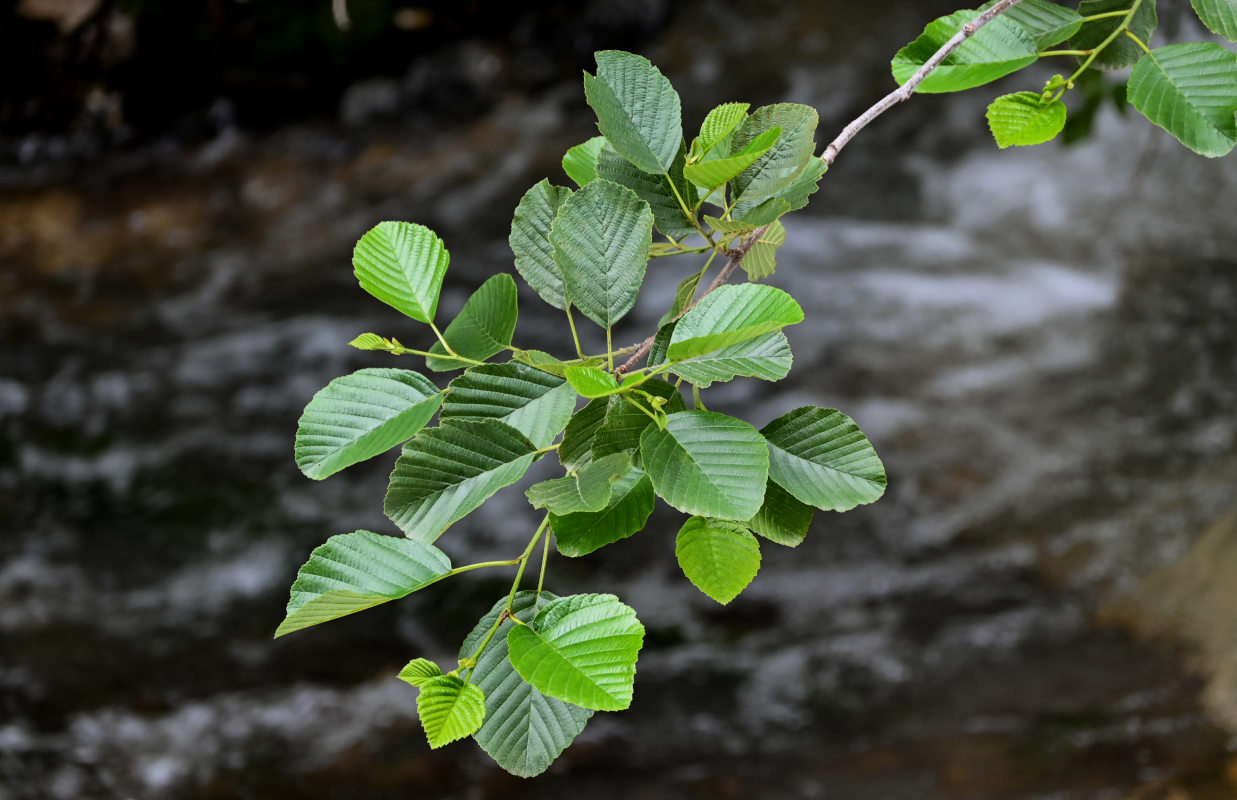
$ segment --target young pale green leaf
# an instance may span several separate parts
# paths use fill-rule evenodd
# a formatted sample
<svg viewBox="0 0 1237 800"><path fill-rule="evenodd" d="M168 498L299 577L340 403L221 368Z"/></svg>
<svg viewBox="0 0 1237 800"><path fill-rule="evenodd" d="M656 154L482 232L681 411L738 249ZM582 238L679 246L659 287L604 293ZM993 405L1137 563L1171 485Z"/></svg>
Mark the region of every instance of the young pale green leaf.
<svg viewBox="0 0 1237 800"><path fill-rule="evenodd" d="M332 537L313 551L309 560L301 568L291 590L285 618L276 631L275 637L361 611L389 601L401 598L444 575L452 568L447 555L431 545L382 535L364 530Z"/></svg>
<svg viewBox="0 0 1237 800"><path fill-rule="evenodd" d="M520 677L510 663L506 639L515 623L507 618L497 628L468 679L485 693L486 709L484 722L473 738L504 770L521 777L532 777L545 771L582 730L594 712L544 695ZM504 596L482 617L461 646L459 656L460 660L472 658L498 620L506 605ZM523 591L516 594L512 602L512 610L518 617L535 616L539 606L558 600L556 596L548 592Z"/></svg>
<svg viewBox="0 0 1237 800"><path fill-rule="evenodd" d="M751 165L773 147L781 134L781 128L775 127L762 133L746 145L739 153L725 158L689 165L684 168L684 178L709 192L725 184Z"/></svg>
<svg viewBox="0 0 1237 800"><path fill-rule="evenodd" d="M1092 62L1093 67L1101 69L1122 69L1137 63L1144 55L1143 50L1127 36L1119 35ZM1086 20L1070 42L1071 49L1090 50L1099 46L1124 22L1125 16ZM1143 0L1130 22L1129 31L1148 45L1158 25L1158 18L1155 0ZM1128 11L1132 6L1131 0L1081 0L1078 11L1084 18L1115 12Z"/></svg>
<svg viewBox="0 0 1237 800"><path fill-rule="evenodd" d="M597 431L604 424L609 403L612 398L597 398L590 401L572 416L566 426L563 438L557 451L561 464L569 471L577 472L592 460L594 442Z"/></svg>
<svg viewBox="0 0 1237 800"><path fill-rule="evenodd" d="M816 160L814 136L818 121L818 113L809 106L790 103L783 103L758 108L745 120L733 134L730 145L731 155L741 153L769 131L781 127L781 133L771 147L753 163L735 176L731 184L735 199L747 206L756 205L790 187L811 161Z"/></svg>
<svg viewBox="0 0 1237 800"><path fill-rule="evenodd" d="M699 162L716 145L720 143L736 129L744 120L750 104L733 102L720 105L711 110L702 123L699 135L693 141L690 149L692 162Z"/></svg>
<svg viewBox="0 0 1237 800"><path fill-rule="evenodd" d="M449 254L441 240L433 231L421 225L404 222L382 222L370 230L358 241L353 254L354 273L363 289L376 298L417 321L429 323L433 321L443 280L449 263Z"/></svg>
<svg viewBox="0 0 1237 800"><path fill-rule="evenodd" d="M332 381L312 398L299 420L294 449L297 465L306 476L319 481L345 468L382 453L409 439L425 426L437 410L442 399L441 391L426 378L415 372L397 369L367 368Z"/></svg>
<svg viewBox="0 0 1237 800"><path fill-rule="evenodd" d="M604 421L596 431L592 447L593 456L597 458L638 448L640 436L647 427L655 424L649 413L658 404L665 414L676 413L686 409L679 391L670 383L654 378L647 380L639 386L639 392L651 395L651 398L639 393L624 395L612 398L607 408Z"/></svg>
<svg viewBox="0 0 1237 800"><path fill-rule="evenodd" d="M640 450L644 467L653 483L656 493L672 506L684 513L733 519L749 519L758 512L763 502L766 480L769 473L769 452L759 432L748 423L719 413L704 411L685 411L669 415L664 430L651 425L641 435Z"/></svg>
<svg viewBox="0 0 1237 800"><path fill-rule="evenodd" d="M545 179L527 191L516 208L509 237L509 244L515 258L515 267L525 281L550 305L561 310L567 308L569 302L561 269L554 260L553 249L549 238L551 226L560 207L573 194L569 188L553 186Z"/></svg>
<svg viewBox="0 0 1237 800"><path fill-rule="evenodd" d="M358 336L349 342L349 346L362 350L377 350L388 351L394 347L392 341L373 333L363 333Z"/></svg>
<svg viewBox="0 0 1237 800"><path fill-rule="evenodd" d="M420 688L431 679L442 674L441 669L435 663L423 658L416 658L409 662L400 672L397 677L415 687Z"/></svg>
<svg viewBox="0 0 1237 800"><path fill-rule="evenodd" d="M990 129L996 142L1002 149L1012 146L1029 146L1045 143L1055 138L1064 127L1067 117L1066 106L1059 100L1048 102L1037 92L1024 91L998 97L989 105L986 115Z"/></svg>
<svg viewBox="0 0 1237 800"><path fill-rule="evenodd" d="M1031 35L1015 22L1000 16L990 21L952 52L939 67L929 74L915 91L923 93L939 93L960 91L989 83L1032 64L1038 59L1039 49ZM897 53L892 62L893 74L899 85L904 84L950 39L977 16L980 12L963 10L930 22L922 34Z"/></svg>
<svg viewBox="0 0 1237 800"><path fill-rule="evenodd" d="M644 630L634 611L612 595L588 594L564 597L543 606L531 624L512 627L507 637L510 661L521 677L542 693L585 708L607 711L618 711L629 707L633 693L636 660L643 642Z"/></svg>
<svg viewBox="0 0 1237 800"><path fill-rule="evenodd" d="M486 708L484 692L475 684L465 684L459 677L452 675L441 675L429 679L421 685L417 703L418 713L430 747L434 749L473 734L482 726Z"/></svg>
<svg viewBox="0 0 1237 800"><path fill-rule="evenodd" d="M1047 0L1024 0L1002 13L1003 17L1016 23L1033 38L1037 47L1042 50L1052 47L1065 41L1077 33L1083 22L1081 15L1075 10ZM991 0L979 8L980 12L991 8L999 0Z"/></svg>
<svg viewBox="0 0 1237 800"><path fill-rule="evenodd" d="M647 267L653 222L653 215L648 204L628 188L598 178L564 202L552 224L550 236L554 251L554 259L562 271L570 300L587 317L602 327L611 327L633 307Z"/></svg>
<svg viewBox="0 0 1237 800"><path fill-rule="evenodd" d="M773 381L782 380L790 371L793 360L788 341L783 333L777 331L678 362L674 367L674 372L689 382L701 388L706 388L714 382L725 382L741 376Z"/></svg>
<svg viewBox="0 0 1237 800"><path fill-rule="evenodd" d="M530 487L526 493L533 508L545 508L550 514L565 515L583 512L595 512L603 510L610 502L612 484L629 472L631 467L631 456L626 453L616 453L590 462L577 473L541 482Z"/></svg>
<svg viewBox="0 0 1237 800"><path fill-rule="evenodd" d="M1195 152L1208 157L1220 157L1232 151L1237 142L1237 55L1216 43L1186 43L1157 48L1136 65L1130 76L1128 87L1129 101L1152 122L1166 130Z"/></svg>
<svg viewBox="0 0 1237 800"><path fill-rule="evenodd" d="M499 273L486 280L470 297L458 315L443 332L443 336L455 354L475 360L485 360L510 346L518 316L516 284L509 274ZM460 369L465 365L456 359L427 357L427 365L431 370L440 371ZM444 357L447 351L440 342L435 342L428 352Z"/></svg>
<svg viewBox="0 0 1237 800"><path fill-rule="evenodd" d="M613 374L597 367L585 366L568 366L566 370L566 377L568 382L579 395L586 398L597 398L611 395L620 391L619 385Z"/></svg>
<svg viewBox="0 0 1237 800"><path fill-rule="evenodd" d="M696 516L689 519L680 530L676 538L676 558L686 577L705 594L722 605L726 605L741 593L755 577L760 568L761 558L759 543L749 531L738 523Z"/></svg>
<svg viewBox="0 0 1237 800"><path fill-rule="evenodd" d="M660 366L666 362L668 349L677 323L662 324L656 333L645 365L650 368Z"/></svg>
<svg viewBox="0 0 1237 800"><path fill-rule="evenodd" d="M792 411L772 421L761 430L768 443L770 461L769 476L798 500L825 510L844 511L875 501L885 492L887 480L883 465L868 440L851 418L836 410L807 406Z"/></svg>
<svg viewBox="0 0 1237 800"><path fill-rule="evenodd" d="M495 419L469 420L450 419L443 422L439 427L427 430L405 445L393 471L384 504L384 512L410 538L426 542L435 541L447 527L473 511L498 490L519 480L531 464L537 449L520 431Z"/></svg>
<svg viewBox="0 0 1237 800"><path fill-rule="evenodd" d="M786 241L786 231L780 220L774 220L759 236L741 263L750 280L757 281L772 275L776 268L776 258L777 252Z"/></svg>
<svg viewBox="0 0 1237 800"><path fill-rule="evenodd" d="M744 524L753 532L775 543L789 547L796 547L805 539L816 509L799 501L779 485L771 480L767 483L764 503L758 513Z"/></svg>
<svg viewBox="0 0 1237 800"><path fill-rule="evenodd" d="M597 165L598 177L629 188L648 204L653 213L655 227L665 236L679 240L691 235L695 230L683 207L683 203L694 205L696 198L695 189L684 178L685 151L681 145L679 152L667 173L650 174L640 170L608 146L600 152Z"/></svg>
<svg viewBox="0 0 1237 800"><path fill-rule="evenodd" d="M585 186L597 177L597 165L599 153L606 144L605 136L596 136L579 145L569 148L562 161L562 165L566 174L581 188Z"/></svg>
<svg viewBox="0 0 1237 800"><path fill-rule="evenodd" d="M1237 0L1191 0L1194 10L1207 28L1231 41L1237 42Z"/></svg>
<svg viewBox="0 0 1237 800"><path fill-rule="evenodd" d="M732 214L734 218L729 224L730 228L740 230L752 230L772 223L785 214L805 207L808 203L811 195L817 191L820 179L828 167L823 160L813 157L787 188L780 191L772 197L753 205L745 200L741 200L735 204Z"/></svg>
<svg viewBox="0 0 1237 800"><path fill-rule="evenodd" d="M584 80L586 100L598 117L598 128L619 154L643 171L656 174L668 171L680 147L683 136L681 125L681 103L678 95L663 74L646 59L640 56L619 51L601 51L595 54L597 65L596 77L585 73Z"/></svg>
<svg viewBox="0 0 1237 800"><path fill-rule="evenodd" d="M549 524L554 533L558 551L564 556L579 557L630 536L642 529L655 506L655 495L651 482L643 470L633 466L611 485L611 500L602 511L574 513L563 516L549 514Z"/></svg>
<svg viewBox="0 0 1237 800"><path fill-rule="evenodd" d="M517 362L472 367L450 383L440 414L443 420L454 419L475 420L491 418L505 423L523 434L538 448L548 447L562 430L573 413L576 402L576 393L563 379Z"/></svg>
<svg viewBox="0 0 1237 800"><path fill-rule="evenodd" d="M707 353L763 335L802 321L804 317L801 307L788 293L774 287L746 284L722 286L707 295L676 323L667 353L670 360L680 361Z"/></svg>

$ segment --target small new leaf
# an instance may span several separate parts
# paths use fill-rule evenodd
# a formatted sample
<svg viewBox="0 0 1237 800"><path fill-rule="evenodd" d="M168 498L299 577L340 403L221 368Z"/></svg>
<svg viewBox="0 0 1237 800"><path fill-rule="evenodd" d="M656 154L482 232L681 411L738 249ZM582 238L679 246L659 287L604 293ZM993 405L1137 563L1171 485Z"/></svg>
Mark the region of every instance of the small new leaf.
<svg viewBox="0 0 1237 800"><path fill-rule="evenodd" d="M423 658L416 658L409 662L400 672L397 677L415 687L420 688L431 679L442 674L441 669L435 663Z"/></svg>
<svg viewBox="0 0 1237 800"><path fill-rule="evenodd" d="M996 142L1002 149L1012 146L1031 146L1051 141L1063 130L1067 117L1067 108L1061 101L1046 101L1039 93L1024 91L998 97L989 105L986 115L990 129Z"/></svg>
<svg viewBox="0 0 1237 800"><path fill-rule="evenodd" d="M594 398L603 397L617 393L620 389L614 375L596 367L586 366L568 366L565 371L567 381L580 396L587 398Z"/></svg>
<svg viewBox="0 0 1237 800"><path fill-rule="evenodd" d="M702 123L699 135L693 140L690 151L690 161L694 163L699 162L713 147L721 142L735 130L743 121L750 106L750 104L733 102L720 105L711 110Z"/></svg>
<svg viewBox="0 0 1237 800"><path fill-rule="evenodd" d="M421 685L417 703L418 711L430 748L436 749L449 743L473 734L481 727L485 714L485 696L481 689L472 684L465 684L459 677L452 675L442 675L428 679Z"/></svg>
<svg viewBox="0 0 1237 800"><path fill-rule="evenodd" d="M686 577L705 594L722 605L726 605L741 593L755 577L760 568L761 556L758 541L739 523L696 516L688 520L680 530L676 538L676 558Z"/></svg>

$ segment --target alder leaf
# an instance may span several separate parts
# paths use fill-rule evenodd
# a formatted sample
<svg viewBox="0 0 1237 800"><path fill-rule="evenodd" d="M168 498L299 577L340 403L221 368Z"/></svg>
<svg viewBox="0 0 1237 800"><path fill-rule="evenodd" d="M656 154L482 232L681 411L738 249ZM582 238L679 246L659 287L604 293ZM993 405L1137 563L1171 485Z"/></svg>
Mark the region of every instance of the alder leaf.
<svg viewBox="0 0 1237 800"><path fill-rule="evenodd" d="M939 93L960 91L989 83L1032 64L1038 59L1039 50L1033 38L1018 23L998 16L990 21L954 50L915 90L921 93ZM905 84L938 50L967 24L979 15L979 11L963 10L937 19L930 23L921 35L897 53L892 62L893 74L899 85Z"/></svg>
<svg viewBox="0 0 1237 800"><path fill-rule="evenodd" d="M630 536L643 529L655 506L655 496L651 481L642 469L633 466L621 477L612 484L610 503L602 511L567 514L562 516L550 514L548 523L554 532L557 550L564 556L579 557Z"/></svg>
<svg viewBox="0 0 1237 800"><path fill-rule="evenodd" d="M767 440L770 460L769 476L800 501L824 510L845 511L860 505L873 502L884 493L887 482L884 468L868 440L851 418L837 410L806 406L792 411L772 421L760 431Z"/></svg>
<svg viewBox="0 0 1237 800"><path fill-rule="evenodd" d="M312 398L299 420L294 449L296 464L305 475L316 480L323 479L350 466L387 451L411 438L430 421L442 400L442 393L433 383L418 373L401 369L366 368L332 381Z"/></svg>
<svg viewBox="0 0 1237 800"><path fill-rule="evenodd" d="M627 473L631 467L631 457L625 453L616 453L591 462L575 474L534 484L526 493L532 506L536 508L545 508L550 514L567 515L582 512L597 512L605 508L611 500L612 484Z"/></svg>
<svg viewBox="0 0 1237 800"><path fill-rule="evenodd" d="M561 378L518 362L509 362L505 364L489 364L470 368L450 383L441 408L441 419L476 420L491 418L507 424L526 436L538 448L548 447L563 429L573 412L577 401L575 391Z"/></svg>
<svg viewBox="0 0 1237 800"><path fill-rule="evenodd" d="M1055 138L1064 128L1067 118L1067 107L1059 100L1046 102L1038 92L1023 91L998 97L988 107L986 115L990 129L996 142L1002 149L1012 146L1030 146L1045 143Z"/></svg>
<svg viewBox="0 0 1237 800"><path fill-rule="evenodd" d="M720 105L710 111L702 123L699 135L693 140L690 150L692 162L698 162L716 145L720 143L738 127L746 117L750 105L746 103L731 102Z"/></svg>
<svg viewBox="0 0 1237 800"><path fill-rule="evenodd" d="M418 713L431 749L436 749L456 740L472 735L482 726L485 713L485 697L483 691L476 685L464 683L459 677L452 675L441 675L426 680L421 686L417 701Z"/></svg>
<svg viewBox="0 0 1237 800"><path fill-rule="evenodd" d="M442 674L441 669L435 663L423 658L417 658L410 661L400 672L397 677L415 687L419 688L431 679Z"/></svg>
<svg viewBox="0 0 1237 800"><path fill-rule="evenodd" d="M798 500L779 485L771 480L767 484L764 502L759 512L746 523L747 527L755 533L775 543L789 547L795 547L804 541L815 512L813 507Z"/></svg>
<svg viewBox="0 0 1237 800"><path fill-rule="evenodd" d="M1107 70L1122 69L1138 62L1144 55L1143 50L1127 36L1119 35L1091 62L1094 68ZM1124 16L1086 20L1070 42L1071 49L1090 50L1097 47L1123 23ZM1155 0L1143 0L1133 17L1128 29L1148 46L1158 25L1158 20ZM1082 0L1079 6L1079 14L1086 17L1115 12L1128 11L1131 7L1131 0Z"/></svg>
<svg viewBox="0 0 1237 800"><path fill-rule="evenodd" d="M1213 32L1226 38L1231 41L1237 42L1237 0L1191 0L1193 8L1205 26Z"/></svg>
<svg viewBox="0 0 1237 800"><path fill-rule="evenodd" d="M1039 50L1047 49L1065 41L1077 33L1083 23L1082 16L1075 10L1047 0L1021 0L1023 1L1003 12L1002 17L1016 23L1031 36ZM991 0L978 9L984 11L992 7L999 0Z"/></svg>
<svg viewBox="0 0 1237 800"><path fill-rule="evenodd" d="M722 286L707 295L675 324L667 353L669 360L681 361L770 333L803 320L803 311L796 301L786 292L773 287L750 284Z"/></svg>
<svg viewBox="0 0 1237 800"><path fill-rule="evenodd" d="M544 606L531 623L513 627L507 635L510 661L521 677L542 693L585 708L617 712L630 706L633 692L636 661L643 642L644 628L637 619L634 611L610 594L585 594L563 597Z"/></svg>
<svg viewBox="0 0 1237 800"><path fill-rule="evenodd" d="M599 153L606 144L605 136L596 136L579 145L569 148L562 161L562 166L565 172L581 189L597 177L597 166Z"/></svg>
<svg viewBox="0 0 1237 800"><path fill-rule="evenodd" d="M1215 43L1186 43L1157 48L1136 65L1129 78L1128 95L1130 103L1152 122L1163 128L1196 153L1209 157L1221 157L1232 151L1237 141L1237 54Z"/></svg>
<svg viewBox="0 0 1237 800"><path fill-rule="evenodd" d="M668 80L646 58L626 52L609 50L596 52L597 76L584 74L585 98L598 117L598 128L619 154L643 171L656 174L666 172L673 162L682 140L680 99Z"/></svg>
<svg viewBox="0 0 1237 800"><path fill-rule="evenodd" d="M451 571L451 562L444 553L431 545L362 530L351 533L333 536L313 551L308 561L301 568L291 590L285 618L276 631L275 638L406 596Z"/></svg>
<svg viewBox="0 0 1237 800"><path fill-rule="evenodd" d="M510 275L499 273L486 280L469 298L460 312L443 332L443 337L457 355L480 361L487 359L510 346L518 318L517 287ZM425 360L430 370L441 371L461 369L465 365L456 359L429 357ZM441 356L447 353L441 342L435 342L428 352Z"/></svg>
<svg viewBox="0 0 1237 800"><path fill-rule="evenodd" d="M760 433L747 422L715 412L703 411L685 411L669 415L664 430L651 425L641 436L640 451L644 467L653 483L656 493L675 508L687 514L733 519L749 519L758 512L763 502L766 479L769 473L769 451Z"/></svg>
<svg viewBox="0 0 1237 800"><path fill-rule="evenodd" d="M542 180L525 193L516 208L509 237L509 244L515 258L515 267L526 283L538 293L546 303L561 310L567 308L568 302L562 271L555 261L549 235L553 221L564 201L572 195L570 188L553 186L546 180Z"/></svg>
<svg viewBox="0 0 1237 800"><path fill-rule="evenodd" d="M761 564L761 556L758 542L747 529L738 523L696 516L688 520L677 534L675 551L678 562L686 577L705 594L722 605L728 604L746 588L756 576Z"/></svg>
<svg viewBox="0 0 1237 800"><path fill-rule="evenodd" d="M393 471L384 503L384 512L410 538L429 543L436 540L447 527L473 511L498 490L519 480L527 470L535 455L536 446L515 428L494 419L470 420L444 420L439 427L427 430L405 445Z"/></svg>
<svg viewBox="0 0 1237 800"><path fill-rule="evenodd" d="M415 320L428 323L433 321L443 281L449 262L449 254L440 238L430 229L418 224L388 221L380 223L369 231L358 241L353 254L354 273L363 289L376 298Z"/></svg>
<svg viewBox="0 0 1237 800"><path fill-rule="evenodd" d="M679 199L690 206L695 204L696 196L695 190L684 177L685 150L681 144L679 151L668 172L652 174L643 171L633 165L608 146L600 152L597 165L597 177L621 185L634 191L638 197L648 203L653 214L655 227L664 235L678 241L694 233L695 229L687 216Z"/></svg>

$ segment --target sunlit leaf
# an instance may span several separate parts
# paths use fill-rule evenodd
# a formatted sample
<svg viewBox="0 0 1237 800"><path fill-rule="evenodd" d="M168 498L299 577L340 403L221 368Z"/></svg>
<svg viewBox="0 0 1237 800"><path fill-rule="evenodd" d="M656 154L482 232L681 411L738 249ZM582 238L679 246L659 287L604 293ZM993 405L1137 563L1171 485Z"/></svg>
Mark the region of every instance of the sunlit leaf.
<svg viewBox="0 0 1237 800"><path fill-rule="evenodd" d="M722 605L726 605L741 593L755 577L760 568L761 556L758 542L746 528L737 523L697 516L688 520L677 534L675 551L678 562L687 578L702 592Z"/></svg>

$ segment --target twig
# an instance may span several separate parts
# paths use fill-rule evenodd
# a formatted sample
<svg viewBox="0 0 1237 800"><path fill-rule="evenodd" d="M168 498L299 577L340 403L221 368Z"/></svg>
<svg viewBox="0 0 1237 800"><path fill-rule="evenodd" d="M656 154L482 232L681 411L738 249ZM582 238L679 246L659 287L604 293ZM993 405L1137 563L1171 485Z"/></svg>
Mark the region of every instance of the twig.
<svg viewBox="0 0 1237 800"><path fill-rule="evenodd" d="M698 304L703 298L728 281L741 264L742 260L766 231L768 225L754 230L736 247L727 251L728 261L702 294L681 310L674 320L680 318ZM629 358L614 370L614 375L619 378L634 367L637 362L649 353L656 337L656 332L632 347L636 348Z"/></svg>
<svg viewBox="0 0 1237 800"><path fill-rule="evenodd" d="M840 152L854 136L876 118L894 106L909 99L917 88L948 56L982 27L1002 13L1016 5L1022 0L1002 0L967 24L941 47L907 82L883 98L845 127L839 135L826 147L821 159L828 165L832 165Z"/></svg>

